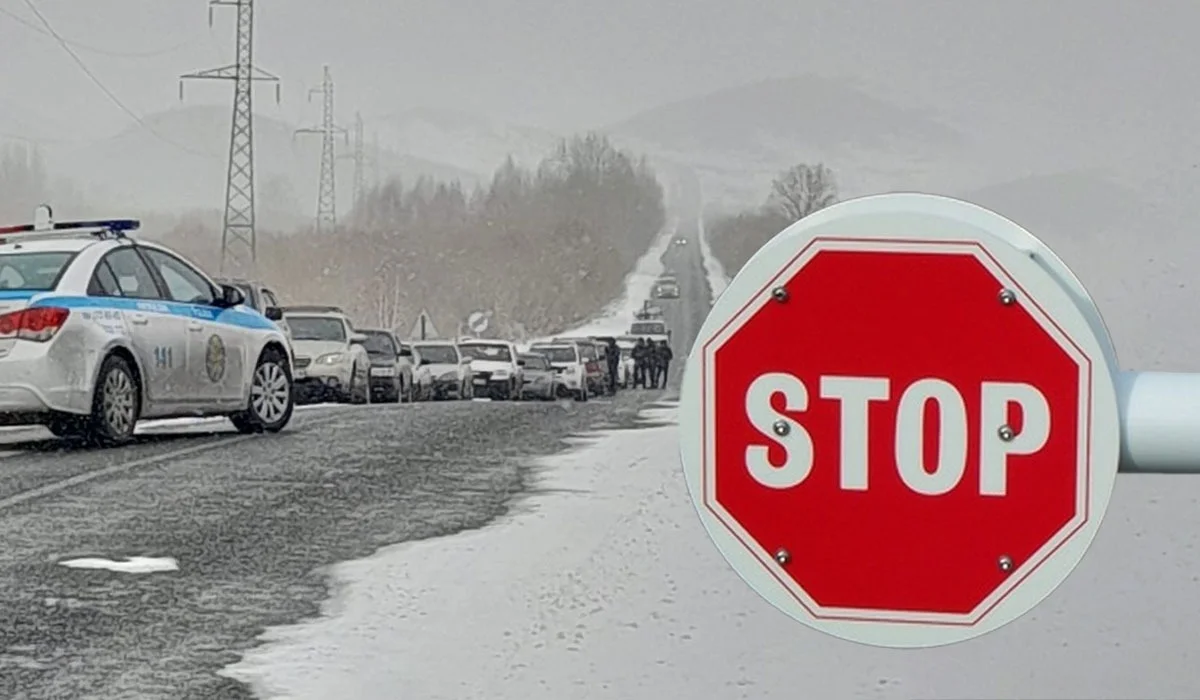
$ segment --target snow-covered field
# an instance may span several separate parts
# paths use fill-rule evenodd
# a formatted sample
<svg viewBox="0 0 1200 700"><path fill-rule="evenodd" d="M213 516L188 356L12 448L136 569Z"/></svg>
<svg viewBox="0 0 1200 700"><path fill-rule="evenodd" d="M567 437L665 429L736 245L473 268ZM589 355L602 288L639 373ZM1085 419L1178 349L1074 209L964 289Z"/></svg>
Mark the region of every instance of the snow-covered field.
<svg viewBox="0 0 1200 700"><path fill-rule="evenodd" d="M563 336L589 336L622 335L626 333L635 319L635 313L642 308L643 302L649 298L654 283L664 271L663 257L673 239L678 223L678 219L670 219L650 247L639 259L634 268L626 277L624 284L624 293L605 307L596 317L581 325L563 332ZM528 341L532 343L547 340L551 338L539 338Z"/></svg>
<svg viewBox="0 0 1200 700"><path fill-rule="evenodd" d="M1167 478L1121 478L1102 533L1083 563L1061 588L1029 616L978 640L951 647L918 651L872 649L826 637L790 620L757 597L720 558L694 513L678 463L674 408L646 412L660 427L598 434L572 451L544 460L541 493L525 502L517 515L483 530L389 548L368 559L339 565L333 571L335 598L317 621L268 631L264 644L227 672L254 685L265 698L391 700L399 698L513 700L724 698L837 700L843 698L1195 698L1200 676L1190 641L1200 612L1200 537L1186 525L1195 521L1198 491Z"/></svg>

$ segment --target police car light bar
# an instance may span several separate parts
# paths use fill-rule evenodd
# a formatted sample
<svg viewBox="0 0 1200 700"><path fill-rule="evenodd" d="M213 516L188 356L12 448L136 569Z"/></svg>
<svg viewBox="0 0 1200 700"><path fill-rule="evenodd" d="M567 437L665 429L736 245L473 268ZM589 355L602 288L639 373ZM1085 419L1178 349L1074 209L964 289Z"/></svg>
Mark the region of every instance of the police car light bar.
<svg viewBox="0 0 1200 700"><path fill-rule="evenodd" d="M27 224L6 226L0 227L0 235L29 234L33 236L46 235L76 235L86 233L101 236L107 234L117 237L122 237L125 232L140 229L140 221L131 219L114 219L108 220L54 222L46 226L40 226L36 224Z"/></svg>

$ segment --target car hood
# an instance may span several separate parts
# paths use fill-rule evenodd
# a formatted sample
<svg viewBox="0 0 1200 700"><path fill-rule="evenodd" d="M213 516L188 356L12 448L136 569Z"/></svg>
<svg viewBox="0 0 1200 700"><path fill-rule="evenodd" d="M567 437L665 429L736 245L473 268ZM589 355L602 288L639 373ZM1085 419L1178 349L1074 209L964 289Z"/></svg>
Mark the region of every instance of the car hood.
<svg viewBox="0 0 1200 700"><path fill-rule="evenodd" d="M441 375L453 372L453 373L457 373L459 365L448 363L433 363L423 366L428 369L431 374L437 375Z"/></svg>
<svg viewBox="0 0 1200 700"><path fill-rule="evenodd" d="M378 367L390 367L399 365L395 357L380 356L376 355L377 356L369 356L371 365Z"/></svg>
<svg viewBox="0 0 1200 700"><path fill-rule="evenodd" d="M472 360L470 366L473 371L484 372L509 371L513 370L511 363L502 361L482 360Z"/></svg>
<svg viewBox="0 0 1200 700"><path fill-rule="evenodd" d="M297 340L293 339L292 343L295 355L315 358L326 354L338 352L346 352L350 349L345 342L331 341L305 340Z"/></svg>

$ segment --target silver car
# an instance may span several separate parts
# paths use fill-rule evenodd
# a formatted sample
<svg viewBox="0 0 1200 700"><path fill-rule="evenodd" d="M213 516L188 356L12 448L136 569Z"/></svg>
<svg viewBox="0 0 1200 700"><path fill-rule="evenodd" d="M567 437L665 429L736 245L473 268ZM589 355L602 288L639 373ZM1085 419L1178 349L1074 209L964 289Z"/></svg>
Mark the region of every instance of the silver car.
<svg viewBox="0 0 1200 700"><path fill-rule="evenodd" d="M549 359L545 354L531 352L519 355L518 360L524 371L525 381L525 387L521 398L536 398L546 400L552 400L556 398L560 384L558 372L551 364Z"/></svg>

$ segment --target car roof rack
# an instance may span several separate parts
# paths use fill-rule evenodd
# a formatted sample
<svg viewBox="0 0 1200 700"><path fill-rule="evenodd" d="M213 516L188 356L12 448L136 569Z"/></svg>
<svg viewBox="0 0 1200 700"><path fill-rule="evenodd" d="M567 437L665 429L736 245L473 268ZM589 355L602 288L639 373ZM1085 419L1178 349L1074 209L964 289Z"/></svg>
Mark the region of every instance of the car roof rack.
<svg viewBox="0 0 1200 700"><path fill-rule="evenodd" d="M293 305L291 306L285 306L281 307L281 311L286 315L288 313L333 313L345 315L345 313L341 307L325 305Z"/></svg>
<svg viewBox="0 0 1200 700"><path fill-rule="evenodd" d="M34 211L34 223L0 226L0 243L35 240L43 240L89 236L102 240L126 238L126 233L140 228L140 221L133 219L108 219L55 222L50 205L41 205Z"/></svg>

